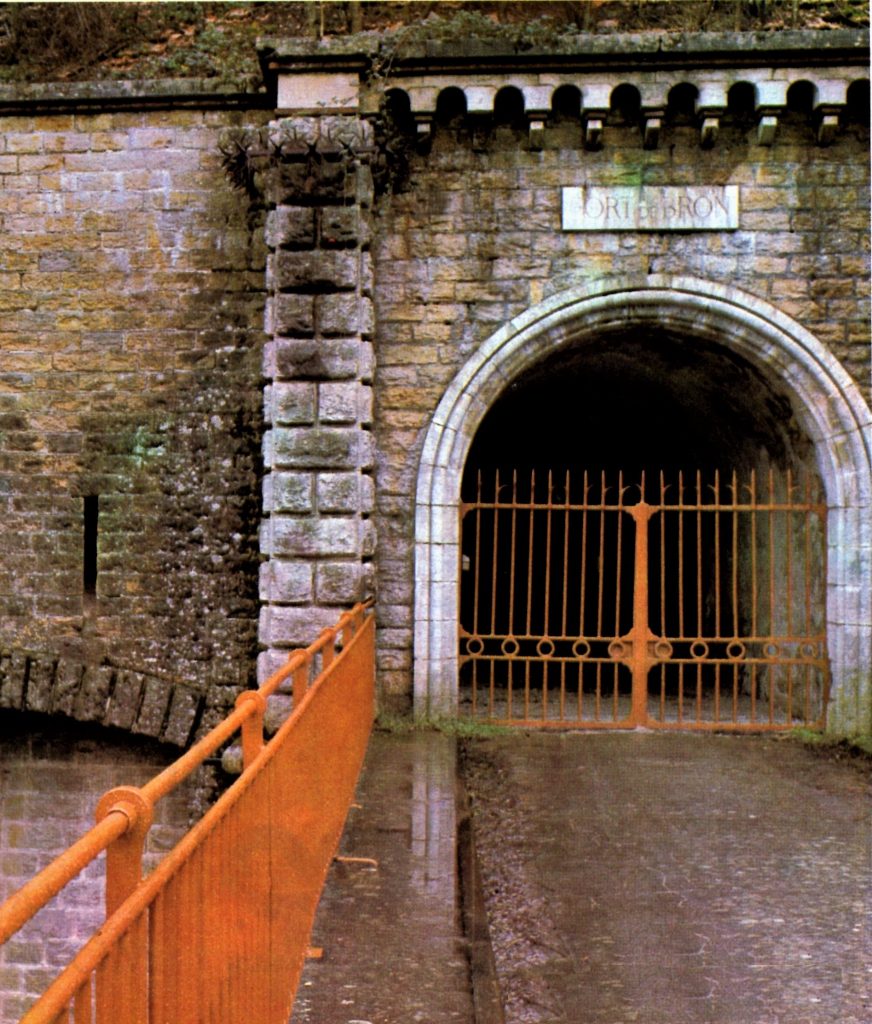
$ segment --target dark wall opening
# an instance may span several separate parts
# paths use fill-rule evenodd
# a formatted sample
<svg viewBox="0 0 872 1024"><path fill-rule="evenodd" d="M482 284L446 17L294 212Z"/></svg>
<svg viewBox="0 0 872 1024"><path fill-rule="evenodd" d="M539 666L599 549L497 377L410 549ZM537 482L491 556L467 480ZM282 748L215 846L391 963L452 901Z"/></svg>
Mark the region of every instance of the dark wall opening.
<svg viewBox="0 0 872 1024"><path fill-rule="evenodd" d="M823 521L809 525L806 512L770 511L772 502L815 502L819 493L810 446L788 402L760 370L730 350L703 340L631 330L554 353L506 389L482 422L468 456L462 491L464 505L460 607L462 683L472 671L462 654L494 651L492 683L513 671L502 655L534 657L543 642L549 657L574 655L581 636L588 655L608 661L608 642L629 632L633 618L635 523L618 505L633 506L643 497L652 504L719 506L701 512L670 508L655 515L649 527L648 625L657 636L669 637L679 655L692 660L703 649L729 666L699 665L694 685L719 687L721 676L759 697L774 686L769 666L751 677L730 651L761 657L770 636L817 637L822 631L823 584ZM685 687L681 670L672 664L650 683L661 696ZM584 662L578 687L589 677L600 700L600 667ZM730 502L767 505L767 511L727 510ZM614 695L628 691L630 678L614 676Z"/></svg>
<svg viewBox="0 0 872 1024"><path fill-rule="evenodd" d="M704 472L744 473L770 465L799 474L809 463L810 446L796 421L787 397L778 394L759 370L729 350L704 341L639 332L606 335L591 343L555 353L507 388L481 423L467 459L463 495L469 495L479 469L486 478L498 467L517 468L522 475L534 469L605 471L611 477L623 470L625 480L636 480L644 469L648 475Z"/></svg>

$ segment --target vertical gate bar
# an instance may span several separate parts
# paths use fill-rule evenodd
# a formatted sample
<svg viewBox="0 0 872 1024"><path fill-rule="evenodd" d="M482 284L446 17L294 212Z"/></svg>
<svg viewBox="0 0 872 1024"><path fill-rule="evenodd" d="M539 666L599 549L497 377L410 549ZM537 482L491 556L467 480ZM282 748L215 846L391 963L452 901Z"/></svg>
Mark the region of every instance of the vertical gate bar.
<svg viewBox="0 0 872 1024"><path fill-rule="evenodd" d="M605 535L605 510L601 507L600 516L600 531L599 542L598 575L597 616L597 637L601 638L603 634L602 626L603 598L604 553ZM604 506L605 490L605 471L601 475L601 506Z"/></svg>
<svg viewBox="0 0 872 1024"><path fill-rule="evenodd" d="M684 494L683 471L679 469L679 490L678 535L677 543L678 547L677 555L678 565L678 609L679 623L678 636L683 639L686 634L684 612L684 568L683 549L684 525L683 498Z"/></svg>
<svg viewBox="0 0 872 1024"><path fill-rule="evenodd" d="M786 720L788 724L792 721L793 715L793 664L788 661L786 665Z"/></svg>
<svg viewBox="0 0 872 1024"><path fill-rule="evenodd" d="M757 560L757 510L756 487L756 471L752 469L750 475L750 488L749 503L751 507L750 518L751 579L751 623L750 632L753 637L758 636L758 583Z"/></svg>
<svg viewBox="0 0 872 1024"><path fill-rule="evenodd" d="M477 473L476 502L474 529L475 547L475 559L473 569L474 576L473 581L473 613L472 630L474 635L478 635L479 631L480 562L481 556L480 544L481 534L481 514L482 490L481 469Z"/></svg>
<svg viewBox="0 0 872 1024"><path fill-rule="evenodd" d="M490 634L495 636L496 630L497 573L498 555L499 507L499 467L495 473L495 483L493 517L493 530L491 580L491 613Z"/></svg>
<svg viewBox="0 0 872 1024"><path fill-rule="evenodd" d="M598 660L597 667L595 685L595 693L594 697L595 703L595 720L598 721L601 719L601 678L602 662Z"/></svg>
<svg viewBox="0 0 872 1024"><path fill-rule="evenodd" d="M685 664L681 661L678 665L679 678L678 681L678 723L683 722L684 714L684 694L685 680L684 676Z"/></svg>
<svg viewBox="0 0 872 1024"><path fill-rule="evenodd" d="M733 662L733 681L732 704L732 720L734 724L738 721L738 699L739 677L739 666L737 662Z"/></svg>
<svg viewBox="0 0 872 1024"><path fill-rule="evenodd" d="M730 635L735 638L739 637L738 584L738 549L739 515L737 507L739 503L739 496L736 470L732 474L732 498L733 510L732 514L731 575L731 596L732 608L731 613L732 619Z"/></svg>
<svg viewBox="0 0 872 1024"><path fill-rule="evenodd" d="M777 664L770 661L769 668L769 689L768 712L768 724L773 724L775 720L775 690L776 672Z"/></svg>
<svg viewBox="0 0 872 1024"><path fill-rule="evenodd" d="M477 713L477 691L478 659L474 658L471 661L471 714L474 720Z"/></svg>
<svg viewBox="0 0 872 1024"><path fill-rule="evenodd" d="M650 635L649 616L649 581L648 574L649 526L651 517L657 509L643 501L628 510L633 520L635 532L634 543L632 636L631 673L632 696L631 707L631 721L638 726L647 720L647 700L648 674L651 664L648 659L648 639ZM645 473L643 469L641 476L641 493L645 494Z"/></svg>
<svg viewBox="0 0 872 1024"><path fill-rule="evenodd" d="M753 661L751 663L751 721L756 723L757 713L757 663Z"/></svg>
<svg viewBox="0 0 872 1024"><path fill-rule="evenodd" d="M565 475L564 504L564 527L563 550L563 573L562 596L561 625L561 636L566 637L567 622L568 576L569 533L570 515L569 509L570 499L570 476L568 468Z"/></svg>
<svg viewBox="0 0 872 1024"><path fill-rule="evenodd" d="M619 509L617 516L616 561L615 596L614 636L619 636L621 632L620 608L621 604L621 589L622 551L623 515ZM623 484L622 471L619 471L619 480L618 489L622 503L623 493ZM644 473L642 478L644 487Z"/></svg>
<svg viewBox="0 0 872 1024"><path fill-rule="evenodd" d="M508 634L514 635L515 616L514 601L517 516L517 470L513 470L512 477L511 515L510 537L511 545L510 572Z"/></svg>
<svg viewBox="0 0 872 1024"><path fill-rule="evenodd" d="M805 482L805 502L807 507L804 513L804 530L803 528L805 546L804 551L804 595L805 599L804 622L804 631L807 636L812 633L811 596L812 592L811 583L811 539L809 526L812 520L813 513L811 509L810 474L806 473Z"/></svg>
<svg viewBox="0 0 872 1024"><path fill-rule="evenodd" d="M665 698L666 676L666 667L665 663L661 663L659 667L660 671L660 694L659 715L659 719L661 722L665 721Z"/></svg>
<svg viewBox="0 0 872 1024"><path fill-rule="evenodd" d="M524 667L524 720L529 720L530 716L530 683L531 659L525 659L523 663Z"/></svg>
<svg viewBox="0 0 872 1024"><path fill-rule="evenodd" d="M696 666L696 689L695 712L695 718L697 722L701 721L702 713L702 665L698 662Z"/></svg>
<svg viewBox="0 0 872 1024"><path fill-rule="evenodd" d="M769 473L769 508L768 517L769 541L769 636L775 636L775 572L776 568L775 551L774 518L776 514L773 507L775 502L774 485L774 471L770 466Z"/></svg>
<svg viewBox="0 0 872 1024"><path fill-rule="evenodd" d="M586 558L588 511L588 471L584 469L583 478L583 491L581 537L581 566L580 587L579 636L585 636L584 618L585 612L586 580Z"/></svg>
<svg viewBox="0 0 872 1024"><path fill-rule="evenodd" d="M531 471L530 494L530 507L528 513L529 524L528 537L527 580L525 635L532 636L531 629L532 595L533 564L534 528L536 511L534 507L535 495L535 468ZM550 513L546 510L546 516Z"/></svg>
<svg viewBox="0 0 872 1024"><path fill-rule="evenodd" d="M495 708L495 671L496 663L494 657L488 660L489 670L489 697L488 714L490 718L494 718Z"/></svg>
<svg viewBox="0 0 872 1024"><path fill-rule="evenodd" d="M566 679L566 671L567 665L566 661L560 661L560 686L559 709L559 716L561 721L565 720Z"/></svg>
<svg viewBox="0 0 872 1024"><path fill-rule="evenodd" d="M701 537L702 531L702 521L701 500L702 496L701 485L701 474L697 469L696 478L696 503L697 507L696 518L697 531L696 542L696 591L697 613L697 629L696 634L698 638L702 638L702 541Z"/></svg>
<svg viewBox="0 0 872 1024"><path fill-rule="evenodd" d="M786 632L787 636L793 636L793 584L792 577L793 573L792 530L792 480L791 471L789 466L786 473L787 484L786 509L784 514L786 519L785 534L786 556Z"/></svg>
<svg viewBox="0 0 872 1024"><path fill-rule="evenodd" d="M666 636L666 615L665 611L666 605L665 576L666 555L665 510L665 486L664 473L660 470L660 500L661 510L659 518L660 522L660 636Z"/></svg>
<svg viewBox="0 0 872 1024"><path fill-rule="evenodd" d="M714 698L713 718L715 722L720 722L721 678L720 673L722 665L717 660L714 664L715 677Z"/></svg>
<svg viewBox="0 0 872 1024"><path fill-rule="evenodd" d="M720 526L721 514L719 510L720 504L720 487L719 470L715 468L714 477L714 490L716 506L713 511L714 521L714 570L715 578L714 582L715 598L715 636L721 638L721 561L720 538Z"/></svg>
<svg viewBox="0 0 872 1024"><path fill-rule="evenodd" d="M553 488L552 473L549 469L548 476L548 508L546 514L546 556L545 563L543 635L547 636L551 634L550 623L550 572L552 549L552 523L553 509L552 504Z"/></svg>

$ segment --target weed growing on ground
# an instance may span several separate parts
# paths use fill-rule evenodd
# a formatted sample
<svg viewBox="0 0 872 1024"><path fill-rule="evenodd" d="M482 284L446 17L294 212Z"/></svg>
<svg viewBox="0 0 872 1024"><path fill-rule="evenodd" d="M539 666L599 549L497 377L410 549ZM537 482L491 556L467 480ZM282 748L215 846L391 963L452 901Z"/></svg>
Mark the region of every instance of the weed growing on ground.
<svg viewBox="0 0 872 1024"><path fill-rule="evenodd" d="M509 728L472 721L467 719L444 716L418 716L402 715L389 712L379 712L375 722L375 730L401 736L421 731L435 731L465 739L488 738L518 732Z"/></svg>

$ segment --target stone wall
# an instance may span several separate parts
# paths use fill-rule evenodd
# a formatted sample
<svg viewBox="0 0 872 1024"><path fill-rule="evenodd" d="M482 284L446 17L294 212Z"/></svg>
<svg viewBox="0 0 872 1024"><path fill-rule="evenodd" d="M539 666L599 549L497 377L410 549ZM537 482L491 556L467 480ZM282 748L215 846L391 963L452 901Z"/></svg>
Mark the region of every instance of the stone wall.
<svg viewBox="0 0 872 1024"><path fill-rule="evenodd" d="M127 734L0 710L0 904L93 825L96 806L103 793L119 785L142 785L173 760L173 750L150 741L131 739ZM103 861L101 856L0 949L0 1021L16 1022L103 921ZM177 841L188 827L190 784L186 783L157 805L155 822L148 835L144 864L149 871Z"/></svg>
<svg viewBox="0 0 872 1024"><path fill-rule="evenodd" d="M261 470L264 243L261 211L231 186L223 169L221 147L229 129L262 123L255 99L162 95L159 87L132 97L130 88L6 88L0 101L0 309L0 507L4 521L0 558L0 646L3 650L3 704L78 714L185 743L192 731L212 722L253 677L256 648ZM126 706L122 721L110 710L113 700ZM86 551L88 530L97 541Z"/></svg>
<svg viewBox="0 0 872 1024"><path fill-rule="evenodd" d="M383 693L401 705L407 693L412 654L415 494L423 436L446 387L467 358L504 323L562 288L614 278L640 279L653 274L689 276L737 287L774 305L823 340L865 391L869 369L868 126L864 116L844 117L831 145L819 146L811 109L783 110L774 139L761 143L756 124L740 117L722 116L715 145L702 149L698 119L666 112L656 148L647 148L638 125L606 120L601 145L589 148L581 118L545 123L532 146L529 126L461 117L452 123L434 124L427 152L413 151L404 188L379 203L374 245L376 322L376 509L380 679ZM561 188L591 184L609 187L642 181L647 185L737 185L739 190L739 229L727 232L570 233L561 230Z"/></svg>

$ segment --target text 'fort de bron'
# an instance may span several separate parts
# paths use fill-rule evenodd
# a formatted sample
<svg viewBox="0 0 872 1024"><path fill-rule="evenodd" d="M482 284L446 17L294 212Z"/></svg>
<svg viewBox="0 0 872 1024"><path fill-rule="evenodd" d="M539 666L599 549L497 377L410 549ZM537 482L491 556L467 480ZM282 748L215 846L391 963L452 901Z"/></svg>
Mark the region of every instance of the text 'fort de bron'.
<svg viewBox="0 0 872 1024"><path fill-rule="evenodd" d="M607 187L599 186L565 187L562 193L562 227L569 231L671 231L732 230L738 228L738 186L623 186Z"/></svg>

